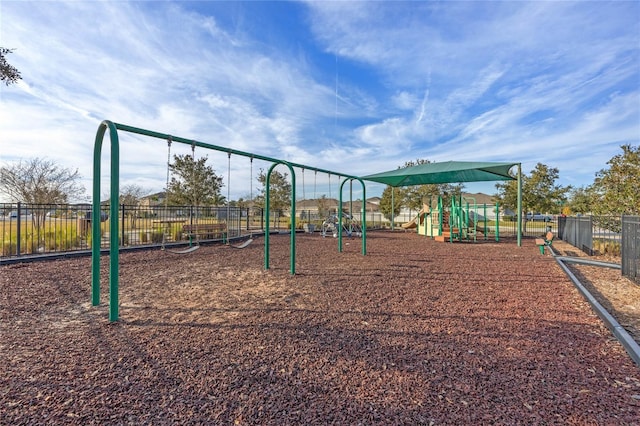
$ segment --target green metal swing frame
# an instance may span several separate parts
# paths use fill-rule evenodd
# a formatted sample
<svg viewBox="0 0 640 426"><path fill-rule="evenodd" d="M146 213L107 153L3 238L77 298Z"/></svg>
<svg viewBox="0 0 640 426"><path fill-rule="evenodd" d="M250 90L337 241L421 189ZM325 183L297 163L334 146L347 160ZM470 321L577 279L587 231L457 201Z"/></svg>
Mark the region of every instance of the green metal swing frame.
<svg viewBox="0 0 640 426"><path fill-rule="evenodd" d="M362 184L363 200L366 200L366 188L364 182L360 177L295 163L283 160L215 145L105 120L99 126L95 138L93 158L92 215L92 260L91 265L92 277L91 298L93 307L100 304L100 254L101 250L100 209L101 174L101 156L104 137L108 129L110 137L110 207L109 224L110 228L109 241L109 321L117 321L119 316L119 204L120 176L119 141L118 131L130 133L190 145L250 158L262 160L273 163L266 175L265 216L270 218L270 185L272 171L279 165L283 165L289 169L291 176L292 194L291 198L290 261L290 273L295 276L296 240L296 223L295 219L296 199L295 168L312 170L318 172L336 175L344 179L340 187L339 202L340 207L343 201L343 187L346 182L356 180ZM269 270L270 227L268 219L265 223L265 243L264 268ZM362 254L366 256L366 211L362 208ZM342 253L342 234L338 239L338 251ZM340 218L340 228L342 225L342 218Z"/></svg>

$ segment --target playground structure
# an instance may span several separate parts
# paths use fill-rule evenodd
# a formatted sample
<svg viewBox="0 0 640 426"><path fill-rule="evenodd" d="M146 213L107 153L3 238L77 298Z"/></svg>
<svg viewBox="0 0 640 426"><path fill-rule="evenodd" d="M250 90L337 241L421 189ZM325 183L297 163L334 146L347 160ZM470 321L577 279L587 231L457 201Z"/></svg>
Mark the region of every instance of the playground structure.
<svg viewBox="0 0 640 426"><path fill-rule="evenodd" d="M342 217L342 221L340 221L338 215L332 214L323 221L321 228L321 233L323 237L330 235L337 239L339 232L340 228L343 234L349 237L355 236L360 237L363 235L363 229L360 222L355 219L352 215L343 212Z"/></svg>
<svg viewBox="0 0 640 426"><path fill-rule="evenodd" d="M265 195L265 217L269 218L271 209L271 179L274 169L279 165L287 166L291 177L291 211L296 212L296 174L294 168L337 175L343 179L340 185L339 194L340 205L338 215L340 222L342 217L342 198L344 185L348 182L352 184L353 180L358 180L362 186L362 197L366 200L366 188L364 182L360 177L337 173L333 171L308 166L261 155L255 154L153 131L105 120L99 126L95 137L93 157L92 222L91 236L93 241L101 241L100 214L101 184L101 155L104 136L108 129L110 138L110 185L109 254L109 321L118 321L119 311L119 232L118 211L120 192L120 145L118 131L150 137L171 143L190 145L193 151L197 147L228 153L229 163L232 155L262 160L272 163L266 174ZM92 306L100 305L100 244L93 244L91 268L92 272ZM290 274L295 275L296 241L295 229L296 230L295 216L292 214L290 228ZM269 270L270 227L268 219L265 223L264 268ZM366 255L366 218L363 210L362 221L362 254ZM338 251L342 252L342 227L338 227ZM195 250L191 248L188 252Z"/></svg>
<svg viewBox="0 0 640 426"><path fill-rule="evenodd" d="M405 229L415 229L418 234L430 237L439 242L468 241L477 241L478 234L482 234L484 240L489 239L490 233L494 235L495 241L499 241L499 205L477 204L474 198L470 197L456 196L451 198L451 203L444 204L442 196L438 196L435 200L431 198L427 204L426 202L413 220L401 226ZM489 226L489 213L493 213L494 218L490 221L495 225Z"/></svg>
<svg viewBox="0 0 640 426"><path fill-rule="evenodd" d="M342 225L343 213L343 189L345 184L358 180L362 186L362 199L366 201L366 187L363 180L375 181L395 187L427 184L432 183L517 180L518 190L518 221L517 242L521 245L521 163L454 162L423 164L362 177L348 175L256 154L250 153L140 128L105 120L99 125L95 138L93 156L93 178L91 228L91 241L101 241L100 214L101 184L101 155L104 136L108 129L110 138L110 180L109 259L109 321L118 321L119 277L119 232L118 211L120 192L120 152L118 131L120 131L172 142L219 151L227 153L230 162L231 154L272 163L266 174L265 191L265 217L270 217L271 190L271 180L274 169L279 165L287 167L291 175L291 211L296 212L296 174L294 168L306 169L339 176L342 180L339 191L338 223ZM100 305L100 261L101 249L99 244L93 244L91 249L92 257L91 267L92 273L92 306ZM292 215L290 225L290 274L295 275L296 239L295 215ZM266 220L264 251L264 268L269 270L270 225ZM362 209L362 254L366 256L366 220L365 209ZM343 227L337 226L338 252L342 252L343 246L342 241ZM512 176L509 172L514 165L518 167L517 177ZM455 232L455 222L451 222L451 230ZM458 238L463 238L459 227Z"/></svg>

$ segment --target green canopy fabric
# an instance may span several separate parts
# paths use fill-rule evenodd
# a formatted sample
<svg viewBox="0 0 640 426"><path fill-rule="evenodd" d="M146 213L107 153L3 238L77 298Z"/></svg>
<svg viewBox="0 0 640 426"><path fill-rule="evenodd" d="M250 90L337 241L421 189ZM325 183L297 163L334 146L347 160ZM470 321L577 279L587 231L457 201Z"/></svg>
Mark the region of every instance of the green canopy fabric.
<svg viewBox="0 0 640 426"><path fill-rule="evenodd" d="M475 162L450 161L438 163L428 163L365 176L361 179L382 183L395 187L428 184L489 181L517 180L509 174L509 170L518 163Z"/></svg>

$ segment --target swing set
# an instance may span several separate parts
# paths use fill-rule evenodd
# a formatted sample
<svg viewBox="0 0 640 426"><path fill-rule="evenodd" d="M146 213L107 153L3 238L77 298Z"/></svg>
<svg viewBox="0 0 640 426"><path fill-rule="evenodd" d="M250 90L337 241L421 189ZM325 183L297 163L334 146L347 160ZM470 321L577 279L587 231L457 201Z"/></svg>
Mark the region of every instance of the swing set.
<svg viewBox="0 0 640 426"><path fill-rule="evenodd" d="M265 194L265 218L270 218L271 202L271 178L273 170L281 164L290 170L292 191L291 198L290 252L290 274L295 275L296 239L296 220L295 216L296 206L296 176L294 167L329 174L338 174L332 171L214 145L105 120L99 126L96 134L93 153L92 224L91 234L93 243L92 249L92 306L100 305L100 247L101 235L100 222L101 158L102 146L105 134L108 129L110 138L110 195L109 238L109 321L117 321L119 314L119 214L120 167L119 140L118 131L130 133L168 141L167 183L170 178L170 148L172 143L191 145L193 157L197 146L203 148L227 153L230 165L231 154L250 158L252 166L254 158L272 163L266 175ZM342 198L343 188L346 182L360 181L362 188L362 198L366 201L366 187L361 177L339 174L344 179L340 186L338 216L342 219ZM269 270L270 228L269 219L265 223L264 268ZM362 254L366 256L366 216L363 208L362 215ZM196 235L196 243L187 249L173 252L180 254L190 253L199 247L199 241ZM341 225L338 231L338 251L343 252ZM227 218L229 218L229 185L227 181L228 192L227 201ZM252 241L248 240L235 248L243 248ZM166 249L164 236L162 246ZM228 178L230 178L230 166L228 168ZM167 199L164 208L168 208Z"/></svg>
<svg viewBox="0 0 640 426"><path fill-rule="evenodd" d="M199 202L195 201L195 215L193 215L193 209L189 209L188 225L183 225L183 231L185 231L188 238L188 248L179 250L167 248L167 243L172 226L176 223L184 223L184 220L178 219L167 219L169 210L168 205L168 194L165 198L163 220L158 221L164 225L161 244L161 250L169 253L178 254L185 254L190 253L196 250L200 247L200 239L201 235L219 235L228 246L235 248L245 248L254 240L250 238L239 245L229 244L228 231L228 222L230 217L230 193L229 191L231 179L230 174L230 163L231 153L228 154L227 177L227 211L226 213L227 223L207 223L203 224L199 223L200 209ZM171 152L172 136L167 139L167 163L166 184L165 189L169 187L171 175ZM191 147L191 159L195 165L195 146L192 142ZM253 162L253 158L251 158L251 165Z"/></svg>

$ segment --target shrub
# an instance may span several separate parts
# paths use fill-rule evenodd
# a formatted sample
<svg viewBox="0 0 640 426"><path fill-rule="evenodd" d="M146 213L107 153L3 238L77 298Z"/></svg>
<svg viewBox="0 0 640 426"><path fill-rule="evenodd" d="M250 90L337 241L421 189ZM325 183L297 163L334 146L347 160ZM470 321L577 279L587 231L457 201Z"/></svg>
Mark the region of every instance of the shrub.
<svg viewBox="0 0 640 426"><path fill-rule="evenodd" d="M617 241L611 240L593 239L593 251L599 254L604 254L617 257L621 257L621 243Z"/></svg>
<svg viewBox="0 0 640 426"><path fill-rule="evenodd" d="M4 241L2 247L2 255L5 256L15 255L17 247L15 242L11 241Z"/></svg>

